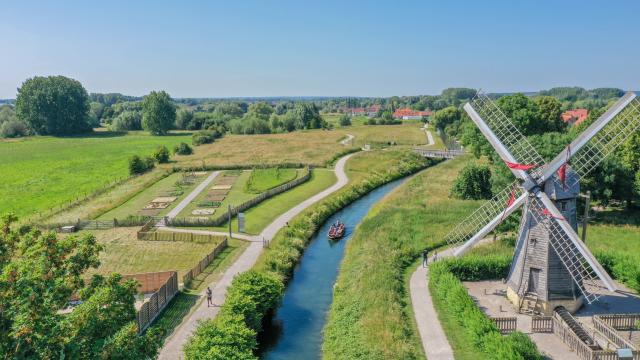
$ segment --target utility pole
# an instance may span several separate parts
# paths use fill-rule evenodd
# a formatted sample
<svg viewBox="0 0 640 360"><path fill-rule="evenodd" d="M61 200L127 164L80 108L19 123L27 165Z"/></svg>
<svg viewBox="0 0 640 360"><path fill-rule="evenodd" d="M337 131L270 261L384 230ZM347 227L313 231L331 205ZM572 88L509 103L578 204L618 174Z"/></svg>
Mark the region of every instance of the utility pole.
<svg viewBox="0 0 640 360"><path fill-rule="evenodd" d="M585 199L585 206L582 225L582 239L583 243L586 243L587 226L589 217L590 203L590 199L591 195L590 191L587 191L586 195L583 196L587 199Z"/></svg>
<svg viewBox="0 0 640 360"><path fill-rule="evenodd" d="M232 227L231 218L232 220L231 211L231 204L228 204L228 224L229 234L229 238L232 238Z"/></svg>

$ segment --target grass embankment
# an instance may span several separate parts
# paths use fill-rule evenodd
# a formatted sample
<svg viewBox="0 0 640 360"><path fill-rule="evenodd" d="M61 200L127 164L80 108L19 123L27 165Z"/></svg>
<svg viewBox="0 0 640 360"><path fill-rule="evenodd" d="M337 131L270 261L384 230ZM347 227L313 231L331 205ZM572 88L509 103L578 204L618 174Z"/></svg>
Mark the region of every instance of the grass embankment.
<svg viewBox="0 0 640 360"><path fill-rule="evenodd" d="M413 325L414 320L408 316L407 283L402 271L414 262L423 248L434 248L442 245L444 236L459 219L476 208L480 202L450 199L448 195L452 181L471 158L463 157L438 164L421 172L395 190L374 207L358 228L347 246L335 290L334 299L325 331L325 341L323 347L324 357L330 359L344 359L365 357L376 358L400 358L409 359L423 357L420 344L417 339Z"/></svg>
<svg viewBox="0 0 640 360"><path fill-rule="evenodd" d="M253 170L250 177L245 184L245 192L256 194L259 194L295 179L298 175L298 169L272 167L274 168L256 169Z"/></svg>
<svg viewBox="0 0 640 360"><path fill-rule="evenodd" d="M126 274L178 270L180 280L185 272L193 267L202 259L204 255L212 251L214 243L151 241L143 241L136 238L137 227L129 227L125 228L116 228L108 230L88 231L96 236L97 241L106 247L100 255L100 265L96 272L105 275L115 272Z"/></svg>
<svg viewBox="0 0 640 360"><path fill-rule="evenodd" d="M170 148L182 141L190 142L190 136L186 134L173 135L158 137L137 132L126 135L106 132L97 132L91 135L72 137L30 137L10 141L0 140L0 173L2 177L0 184L0 213L12 211L22 218L83 197L120 178L126 178L128 174L127 160L133 154L150 155L157 146L164 145Z"/></svg>
<svg viewBox="0 0 640 360"><path fill-rule="evenodd" d="M266 200L244 212L245 214L245 232L251 234L258 234L269 224L274 221L277 217L301 202L329 187L335 182L336 178L334 172L330 170L317 168L312 170L312 174L310 179L294 188ZM218 227L212 229L225 232L228 228L228 222ZM237 231L237 217L232 218L232 229Z"/></svg>
<svg viewBox="0 0 640 360"><path fill-rule="evenodd" d="M394 179L413 173L426 165L428 161L406 150L401 162L389 163L386 171L382 173L372 173L368 178L349 185L338 192L306 210L290 222L290 226L282 229L271 242L271 246L261 254L251 274L261 274L267 279L275 277L280 287L289 278L306 245L318 227L333 213L377 187ZM207 348L214 353L225 354L230 357L247 354L247 347L255 346L255 340L256 327L254 325L269 310L257 303L253 290L240 281L230 286L229 292L237 292L237 301L226 301L221 310L221 314L235 314L235 317L227 316L219 317L212 321L204 322L191 340L192 348ZM235 338L243 339L240 344L226 341ZM274 306L278 302L269 302ZM273 288L278 287L274 283Z"/></svg>

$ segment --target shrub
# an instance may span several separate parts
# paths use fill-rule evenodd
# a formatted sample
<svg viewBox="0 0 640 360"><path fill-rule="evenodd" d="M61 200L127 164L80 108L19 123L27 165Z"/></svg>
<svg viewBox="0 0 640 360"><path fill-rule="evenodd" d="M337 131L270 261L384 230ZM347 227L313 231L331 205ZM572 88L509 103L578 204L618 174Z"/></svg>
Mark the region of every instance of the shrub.
<svg viewBox="0 0 640 360"><path fill-rule="evenodd" d="M340 126L351 126L352 124L350 116L346 114L344 114L340 116L339 121Z"/></svg>
<svg viewBox="0 0 640 360"><path fill-rule="evenodd" d="M193 134L192 139L192 144L195 146L200 146L198 145L213 143L215 139L215 134L218 132L206 130L208 131L200 131Z"/></svg>
<svg viewBox="0 0 640 360"><path fill-rule="evenodd" d="M157 147L152 156L159 163L168 163L169 161L170 155L169 151L167 147L163 145Z"/></svg>
<svg viewBox="0 0 640 360"><path fill-rule="evenodd" d="M113 119L111 124L110 129L114 131L119 131L142 130L142 116L139 111L127 110L118 115L115 119Z"/></svg>
<svg viewBox="0 0 640 360"><path fill-rule="evenodd" d="M133 155L129 160L129 171L130 175L136 175L144 173L154 168L155 164L155 160L151 157L141 157L137 155Z"/></svg>
<svg viewBox="0 0 640 360"><path fill-rule="evenodd" d="M174 153L178 155L189 155L193 153L193 152L192 148L186 143L182 142L180 143L174 147Z"/></svg>
<svg viewBox="0 0 640 360"><path fill-rule="evenodd" d="M188 360L200 360L255 359L253 355L253 350L257 347L256 332L246 326L241 315L235 315L221 312L214 320L207 320L202 322L184 347L185 358Z"/></svg>
<svg viewBox="0 0 640 360"><path fill-rule="evenodd" d="M470 164L461 171L454 183L451 190L451 195L456 198L472 200L489 199L492 197L491 184L491 172L488 166Z"/></svg>
<svg viewBox="0 0 640 360"><path fill-rule="evenodd" d="M27 126L24 122L17 120L10 120L5 122L0 125L0 137L11 138L26 136L28 134L28 130Z"/></svg>
<svg viewBox="0 0 640 360"><path fill-rule="evenodd" d="M439 307L455 320L467 333L472 340L472 346L483 352L491 359L516 359L537 360L542 358L535 345L526 335L517 332L505 337L501 335L498 329L493 323L477 306L460 280L476 280L494 278L495 274L502 274L508 269L509 259L503 256L497 257L475 257L456 259L450 259L434 263L430 266L429 286L431 293Z"/></svg>

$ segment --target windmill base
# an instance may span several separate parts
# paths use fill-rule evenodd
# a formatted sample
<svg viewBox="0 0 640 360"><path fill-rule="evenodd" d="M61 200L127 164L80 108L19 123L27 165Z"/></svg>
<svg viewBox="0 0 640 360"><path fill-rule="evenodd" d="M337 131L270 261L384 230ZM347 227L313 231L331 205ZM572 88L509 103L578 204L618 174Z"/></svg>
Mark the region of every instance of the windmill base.
<svg viewBox="0 0 640 360"><path fill-rule="evenodd" d="M574 313L582 307L584 299L582 295L574 299L561 299L547 300L535 299L527 295L523 296L518 295L511 287L507 287L507 297L516 308L518 312L521 308L521 307L533 310L532 313L538 312L539 313L546 316L552 316L555 308L559 306L565 307L570 313Z"/></svg>

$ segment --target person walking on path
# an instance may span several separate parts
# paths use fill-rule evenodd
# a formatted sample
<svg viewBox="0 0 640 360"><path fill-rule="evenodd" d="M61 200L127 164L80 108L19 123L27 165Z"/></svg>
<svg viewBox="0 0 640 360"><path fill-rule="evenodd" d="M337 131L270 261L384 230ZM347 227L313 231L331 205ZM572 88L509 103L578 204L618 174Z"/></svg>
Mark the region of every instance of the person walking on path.
<svg viewBox="0 0 640 360"><path fill-rule="evenodd" d="M428 260L428 250L426 249L424 249L422 253L422 266L425 267L427 266Z"/></svg>
<svg viewBox="0 0 640 360"><path fill-rule="evenodd" d="M437 261L438 257L437 251L434 251L434 253L432 261L433 262Z"/></svg>
<svg viewBox="0 0 640 360"><path fill-rule="evenodd" d="M211 291L210 287L207 287L206 293L207 299L207 307L211 306L209 305L214 305L212 301L212 289Z"/></svg>

